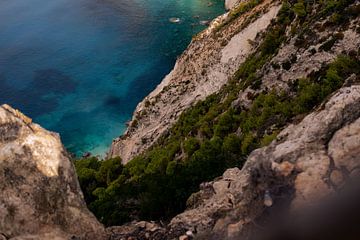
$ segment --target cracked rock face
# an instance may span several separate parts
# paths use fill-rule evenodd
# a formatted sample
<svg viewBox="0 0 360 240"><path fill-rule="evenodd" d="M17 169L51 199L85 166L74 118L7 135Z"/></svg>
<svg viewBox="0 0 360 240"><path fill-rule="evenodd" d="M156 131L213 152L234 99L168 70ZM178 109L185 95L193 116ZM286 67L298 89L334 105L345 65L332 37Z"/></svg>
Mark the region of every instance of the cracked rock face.
<svg viewBox="0 0 360 240"><path fill-rule="evenodd" d="M343 185L345 179L359 174L360 162L360 85L355 85L350 87L345 87L336 92L327 103L314 112L305 117L299 124L289 126L280 133L277 139L268 146L252 152L242 170L236 168L227 170L221 179L203 185L200 192L196 193L198 201L187 210L173 219L170 224L171 231L182 234L186 231L191 230L195 231L206 239L237 239L248 235L251 228L257 220L262 218L265 212L283 205L288 209L295 211L314 203L335 192ZM212 191L207 190L212 187Z"/></svg>
<svg viewBox="0 0 360 240"><path fill-rule="evenodd" d="M0 235L5 239L68 239L72 237L76 239L105 239L103 227L86 207L76 176L73 166L66 153L57 134L47 131L16 110L7 105L2 105L0 109L0 215Z"/></svg>

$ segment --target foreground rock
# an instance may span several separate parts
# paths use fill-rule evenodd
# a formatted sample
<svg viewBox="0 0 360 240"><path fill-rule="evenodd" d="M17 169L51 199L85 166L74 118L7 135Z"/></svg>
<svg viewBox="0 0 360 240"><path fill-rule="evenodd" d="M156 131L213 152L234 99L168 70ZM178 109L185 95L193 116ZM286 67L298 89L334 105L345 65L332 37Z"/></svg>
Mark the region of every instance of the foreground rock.
<svg viewBox="0 0 360 240"><path fill-rule="evenodd" d="M74 169L61 143L58 135L45 130L17 111L4 104L0 109L0 227L0 239L41 239L47 240L52 239L106 239L104 228L87 208L80 189Z"/></svg>
<svg viewBox="0 0 360 240"><path fill-rule="evenodd" d="M166 239L167 233L165 228L156 223L152 222L141 221L139 222L135 222L129 223L121 226L117 226L106 228L109 236L109 240L138 240L142 239L161 240Z"/></svg>

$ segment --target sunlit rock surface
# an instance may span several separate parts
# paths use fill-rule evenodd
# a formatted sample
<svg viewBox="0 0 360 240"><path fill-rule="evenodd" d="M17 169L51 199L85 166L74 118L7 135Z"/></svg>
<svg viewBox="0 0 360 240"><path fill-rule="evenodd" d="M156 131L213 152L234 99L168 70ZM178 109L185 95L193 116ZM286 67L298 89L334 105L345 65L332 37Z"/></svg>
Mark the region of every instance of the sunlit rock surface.
<svg viewBox="0 0 360 240"><path fill-rule="evenodd" d="M72 237L76 239L105 239L103 227L86 207L73 166L61 142L58 134L47 131L16 110L7 105L2 105L0 109L0 215L0 236L3 235L7 239L68 239Z"/></svg>

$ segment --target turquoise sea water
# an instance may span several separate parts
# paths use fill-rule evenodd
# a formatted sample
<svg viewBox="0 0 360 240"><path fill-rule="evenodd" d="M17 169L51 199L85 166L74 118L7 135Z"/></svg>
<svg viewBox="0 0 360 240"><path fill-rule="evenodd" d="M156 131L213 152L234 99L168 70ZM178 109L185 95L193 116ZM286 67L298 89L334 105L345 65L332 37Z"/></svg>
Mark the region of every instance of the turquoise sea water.
<svg viewBox="0 0 360 240"><path fill-rule="evenodd" d="M204 28L198 21L211 19L223 12L223 1L219 0L42 0L0 0L0 103L7 103L19 109L46 128L60 133L63 142L70 151L79 155L88 151L94 154L104 154L114 137L119 136L125 129L125 122L130 119L137 103L152 90L173 67L176 58L187 46L193 35ZM172 23L168 20L172 17L180 17L181 23Z"/></svg>

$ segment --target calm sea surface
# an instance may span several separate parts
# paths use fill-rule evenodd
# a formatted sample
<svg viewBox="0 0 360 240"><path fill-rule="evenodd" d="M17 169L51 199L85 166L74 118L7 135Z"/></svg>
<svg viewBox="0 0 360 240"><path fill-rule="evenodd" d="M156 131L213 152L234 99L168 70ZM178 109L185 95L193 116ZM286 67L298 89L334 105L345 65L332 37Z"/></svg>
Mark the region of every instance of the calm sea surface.
<svg viewBox="0 0 360 240"><path fill-rule="evenodd" d="M152 90L172 68L176 58L187 46L193 35L205 28L198 22L211 19L223 12L223 1L218 0L9 0L0 0L0 103L7 103L19 109L46 128L60 133L63 142L70 151L79 155L88 151L94 154L104 154L114 138L125 131L125 122L129 120L138 102ZM168 19L172 17L181 18L181 23L171 23Z"/></svg>

